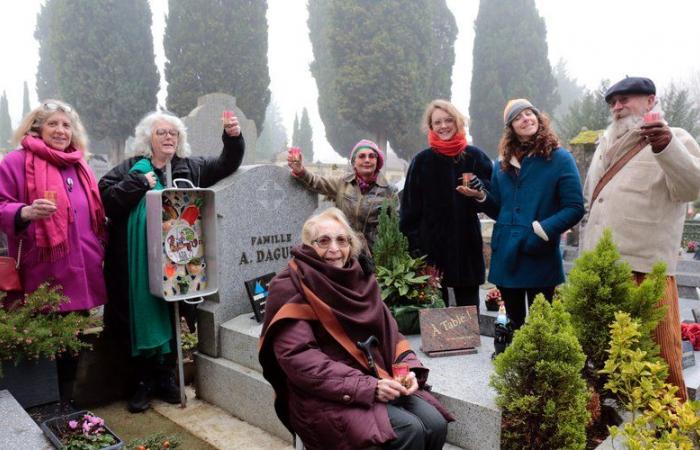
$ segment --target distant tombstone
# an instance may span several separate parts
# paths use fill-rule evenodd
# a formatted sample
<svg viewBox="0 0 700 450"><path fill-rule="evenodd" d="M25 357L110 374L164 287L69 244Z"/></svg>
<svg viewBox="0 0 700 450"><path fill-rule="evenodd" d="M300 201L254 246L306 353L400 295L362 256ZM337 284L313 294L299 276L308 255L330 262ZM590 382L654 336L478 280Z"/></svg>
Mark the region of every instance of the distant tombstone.
<svg viewBox="0 0 700 450"><path fill-rule="evenodd" d="M302 225L317 207L317 195L306 190L290 176L288 169L271 165L243 166L237 172L212 187L216 191L219 280L219 293L209 297L199 307L198 320L199 350L213 357L219 357L219 329L221 324L243 313L249 313L253 317L252 308L246 290L245 281L273 272L278 272L286 267L292 247L299 244Z"/></svg>
<svg viewBox="0 0 700 450"><path fill-rule="evenodd" d="M232 110L238 119L245 140L246 150L245 155L254 155L257 139L257 128L255 122L246 118L245 114L236 104L236 98L230 95L221 93L213 93L199 97L197 107L182 119L187 127L188 139L194 156L218 156L222 148L221 136L222 132L222 125L221 118L223 110ZM246 157L244 164L248 161Z"/></svg>
<svg viewBox="0 0 700 450"><path fill-rule="evenodd" d="M99 180L108 172L111 167L108 156L101 154L94 154L89 158L88 164L92 170L96 179Z"/></svg>

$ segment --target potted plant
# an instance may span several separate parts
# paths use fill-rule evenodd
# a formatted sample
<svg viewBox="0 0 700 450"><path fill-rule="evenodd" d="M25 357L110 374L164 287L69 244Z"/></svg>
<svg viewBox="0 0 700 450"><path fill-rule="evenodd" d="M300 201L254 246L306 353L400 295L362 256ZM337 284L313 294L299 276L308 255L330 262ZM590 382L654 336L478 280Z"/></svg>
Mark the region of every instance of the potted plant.
<svg viewBox="0 0 700 450"><path fill-rule="evenodd" d="M193 382L196 370L195 363L193 356L194 351L197 349L198 341L198 337L196 332L190 332L186 324L183 319L183 323L181 335L181 342L183 354L183 368L185 385Z"/></svg>
<svg viewBox="0 0 700 450"><path fill-rule="evenodd" d="M425 256L417 258L412 257L408 250L408 241L399 229L395 205L386 201L382 207L382 211L379 218L378 235L372 250L376 266L376 274L378 283L381 289L381 295L397 321L400 331L404 334L416 334L420 332L418 311L422 308L445 307L440 290L441 274L433 267L426 263Z"/></svg>
<svg viewBox="0 0 700 450"><path fill-rule="evenodd" d="M700 246L700 242L699 244L698 241L689 240L686 245L686 251L689 253L694 253L698 251L698 247Z"/></svg>
<svg viewBox="0 0 700 450"><path fill-rule="evenodd" d="M56 449L65 450L115 450L124 446L124 442L106 426L103 419L94 415L88 411L81 411L64 416L54 418L43 422L40 427Z"/></svg>
<svg viewBox="0 0 700 450"><path fill-rule="evenodd" d="M502 301L501 293L500 293L499 289L494 287L487 292L485 303L487 311L498 311L500 305Z"/></svg>
<svg viewBox="0 0 700 450"><path fill-rule="evenodd" d="M51 287L43 283L37 290L21 299L11 303L4 302L4 293L0 293L0 389L8 389L24 408L58 400L58 385L55 362L57 355L65 352L76 353L85 348L89 348L89 344L82 342L79 338L80 331L90 327L91 319L74 313L58 314L59 305L68 300L59 291L59 287Z"/></svg>

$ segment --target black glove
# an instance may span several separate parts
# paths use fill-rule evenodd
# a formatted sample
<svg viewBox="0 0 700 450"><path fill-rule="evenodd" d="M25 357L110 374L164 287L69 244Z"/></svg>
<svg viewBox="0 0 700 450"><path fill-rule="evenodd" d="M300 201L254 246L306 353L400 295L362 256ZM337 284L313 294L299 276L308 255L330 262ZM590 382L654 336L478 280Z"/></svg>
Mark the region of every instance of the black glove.
<svg viewBox="0 0 700 450"><path fill-rule="evenodd" d="M368 276L371 274L375 273L375 264L373 258L364 251L362 251L357 258L360 265L365 275Z"/></svg>
<svg viewBox="0 0 700 450"><path fill-rule="evenodd" d="M475 176L471 178L471 179L468 183L469 188L480 192L484 191L484 185L478 177Z"/></svg>

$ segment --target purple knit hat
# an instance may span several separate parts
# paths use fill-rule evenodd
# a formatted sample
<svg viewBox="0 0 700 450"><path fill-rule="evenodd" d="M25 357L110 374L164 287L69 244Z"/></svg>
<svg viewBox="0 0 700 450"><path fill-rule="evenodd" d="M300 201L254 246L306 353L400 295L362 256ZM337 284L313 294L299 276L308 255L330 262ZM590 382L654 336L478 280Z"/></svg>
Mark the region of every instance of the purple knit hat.
<svg viewBox="0 0 700 450"><path fill-rule="evenodd" d="M357 154L360 150L367 149L371 149L376 153L377 157L377 163L376 172L380 171L384 164L384 156L382 152L376 143L370 140L366 139L361 139L353 148L351 152L350 159L351 165L355 166L354 165L355 159Z"/></svg>

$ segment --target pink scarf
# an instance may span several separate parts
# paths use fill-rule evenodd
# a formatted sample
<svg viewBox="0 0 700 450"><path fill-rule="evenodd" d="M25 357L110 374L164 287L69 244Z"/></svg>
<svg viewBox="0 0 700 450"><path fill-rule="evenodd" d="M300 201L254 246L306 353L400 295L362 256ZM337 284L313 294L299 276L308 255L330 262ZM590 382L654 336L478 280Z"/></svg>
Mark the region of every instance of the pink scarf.
<svg viewBox="0 0 700 450"><path fill-rule="evenodd" d="M445 156L454 157L460 155L468 145L465 133L463 131L455 133L453 137L450 140L446 141L441 140L437 134L433 130L429 130L428 135L428 142L431 148L436 152Z"/></svg>
<svg viewBox="0 0 700 450"><path fill-rule="evenodd" d="M377 179L379 171L377 169L373 174L373 175L366 179L361 176L355 168L355 178L361 191L362 195L366 195L375 183Z"/></svg>
<svg viewBox="0 0 700 450"><path fill-rule="evenodd" d="M46 191L56 191L57 212L47 219L35 221L35 238L37 247L39 251L39 258L43 261L55 261L66 256L69 252L68 235L69 224L73 222L73 217L69 200L59 168L75 165L78 179L86 193L89 209L92 230L100 239L104 238L105 214L96 181L92 172L83 158L83 151L70 146L65 152L56 150L50 147L40 138L28 135L22 141L22 146L27 152L25 160L25 168L28 198L28 204L39 198L44 198Z"/></svg>

